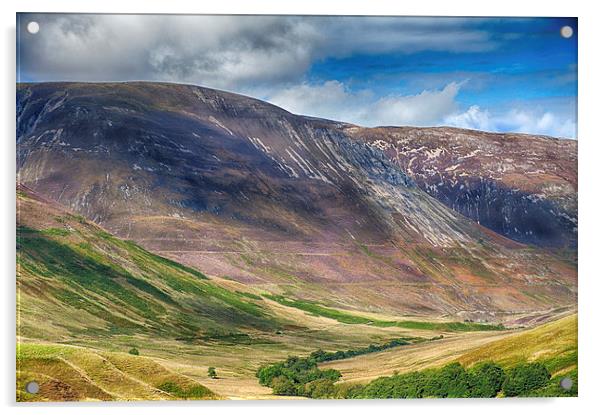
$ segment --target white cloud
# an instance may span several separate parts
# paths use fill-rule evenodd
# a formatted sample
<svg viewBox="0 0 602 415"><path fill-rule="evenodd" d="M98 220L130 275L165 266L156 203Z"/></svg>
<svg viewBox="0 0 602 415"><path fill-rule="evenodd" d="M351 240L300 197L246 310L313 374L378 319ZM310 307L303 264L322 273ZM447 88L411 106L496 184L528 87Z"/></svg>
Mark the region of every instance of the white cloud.
<svg viewBox="0 0 602 415"><path fill-rule="evenodd" d="M372 123L383 125L401 125L405 124L416 125L431 125L435 124L448 114L456 109L457 105L455 100L462 83L451 82L440 90L425 90L419 94L407 96L391 96L379 99L372 107L368 109L367 118L373 111L376 115L376 119Z"/></svg>
<svg viewBox="0 0 602 415"><path fill-rule="evenodd" d="M474 105L465 110L458 110L460 106L456 98L462 87L467 81L449 83L443 89L429 89L415 95L392 95L380 98L371 91L365 90L355 92L351 91L341 82L332 80L319 84L303 84L272 91L265 99L294 113L348 122L364 126L440 126L444 125L485 131L514 132L548 135L558 137L577 138L576 122L572 116L563 115L565 111L555 112L541 110L539 105L532 109L514 108L505 111L494 113L487 109Z"/></svg>
<svg viewBox="0 0 602 415"><path fill-rule="evenodd" d="M371 91L365 90L354 92L348 90L340 81L328 81L318 85L303 84L287 88L273 93L267 97L269 101L294 113L315 116L354 123L365 126L400 125L431 125L435 124L457 109L457 104L455 99L461 87L462 83L451 82L440 90L427 90L415 95L393 95L377 98Z"/></svg>
<svg viewBox="0 0 602 415"><path fill-rule="evenodd" d="M420 73L424 90L418 94L377 96L372 90L353 91L337 80L308 83L305 77L313 63L325 58L384 53L406 54L420 51L477 52L489 51L498 45L489 33L479 29L480 19L446 18L255 16L135 15L20 14L19 61L21 75L32 80L104 81L149 80L188 83L245 93L266 99L293 112L355 123L366 126L387 125L450 125L496 131L515 131L573 137L577 135L574 117L560 116L571 112L558 109L543 111L516 109L494 114L478 106L459 111L457 96L464 83L450 82L440 89L441 79L428 81L429 74ZM40 22L40 31L36 36L25 33L26 23L31 20ZM420 85L415 79L410 82L415 86ZM466 75L456 74L461 79Z"/></svg>
<svg viewBox="0 0 602 415"><path fill-rule="evenodd" d="M425 18L285 16L205 16L183 15L129 15L23 14L20 18L23 23L33 20L40 22L40 33L34 37L26 33L24 25L20 25L20 66L23 74L37 80L80 80L84 81L155 80L193 83L211 87L234 90L257 88L259 84L275 85L299 82L314 61L330 57L344 57L355 53L372 54L385 52L408 53L426 50L449 51L453 52L489 50L495 46L488 33L474 28L479 19L441 18Z"/></svg>
<svg viewBox="0 0 602 415"><path fill-rule="evenodd" d="M449 125L462 128L475 129L487 131L492 131L491 116L488 110L482 110L478 105L472 105L467 111L446 116L445 123Z"/></svg>
<svg viewBox="0 0 602 415"><path fill-rule="evenodd" d="M508 131L532 134L537 134L568 138L577 138L577 126L575 121L572 117L564 116L550 112L539 111L536 109L531 110L521 109L511 109L505 112L493 115L486 109L482 109L478 106L474 105L469 108L464 112L452 114L445 118L445 124L462 128L476 129L490 131Z"/></svg>

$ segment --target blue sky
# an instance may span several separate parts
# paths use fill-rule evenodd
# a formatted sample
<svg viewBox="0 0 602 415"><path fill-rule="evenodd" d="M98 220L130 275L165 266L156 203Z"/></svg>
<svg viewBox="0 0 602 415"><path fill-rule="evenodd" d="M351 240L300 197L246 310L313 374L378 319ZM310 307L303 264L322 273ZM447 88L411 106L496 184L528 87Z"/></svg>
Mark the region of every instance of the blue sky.
<svg viewBox="0 0 602 415"><path fill-rule="evenodd" d="M238 92L264 99L297 113L340 120L368 126L385 125L448 125L494 131L513 131L576 138L577 48L578 29L576 19L568 18L311 17L291 16L59 15L21 14L19 18L19 79L24 81L76 80L93 81L148 80L190 83ZM33 36L24 27L32 20L40 22L40 31ZM561 27L573 28L571 38L561 37Z"/></svg>

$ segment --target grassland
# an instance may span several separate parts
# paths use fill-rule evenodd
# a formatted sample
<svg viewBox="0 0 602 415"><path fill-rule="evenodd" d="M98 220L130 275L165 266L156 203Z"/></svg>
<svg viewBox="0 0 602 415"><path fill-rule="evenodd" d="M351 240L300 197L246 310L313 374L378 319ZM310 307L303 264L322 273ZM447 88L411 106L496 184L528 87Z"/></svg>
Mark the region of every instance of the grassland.
<svg viewBox="0 0 602 415"><path fill-rule="evenodd" d="M463 322L443 322L421 321L406 320L394 321L388 321L365 317L340 310L324 306L315 302L284 298L283 296L267 294L266 297L283 305L300 309L316 316L321 316L339 321L346 324L362 324L373 325L379 327L397 327L415 330L431 330L455 332L482 331L493 331L504 330L503 325L497 325Z"/></svg>
<svg viewBox="0 0 602 415"><path fill-rule="evenodd" d="M128 379L127 368L137 364L154 365L206 386L216 394L228 398L272 398L271 390L258 384L254 374L259 366L286 358L290 354L307 354L319 348L328 351L361 349L373 344L382 344L401 337L416 337L414 331L399 327L379 327L373 324L347 324L324 315L314 314L263 297L243 284L219 278L210 279L196 270L151 253L132 242L119 239L81 217L71 214L21 191L17 238L19 343L18 360L18 399L78 400L83 399L157 399L213 397L195 385L167 380L156 381L143 373L134 376L137 380L124 390L113 389L99 379ZM23 392L23 385L32 378L49 380L43 384L42 394L32 397ZM90 364L111 366L110 373L98 374ZM206 369L211 366L217 367L218 379L208 379ZM128 355L127 351L134 347L139 350L141 357ZM125 365L123 370L116 365L120 362Z"/></svg>
<svg viewBox="0 0 602 415"><path fill-rule="evenodd" d="M402 349L394 349L344 360L321 364L320 368L332 368L342 372L342 382L365 383L382 376L390 376L396 373L404 373L438 367L457 361L467 367L471 367L477 363L487 361L494 361L507 368L518 364L537 361L544 363L554 377L570 372L575 379L577 364L577 315L571 315L531 329L502 332L460 333L435 342L428 342L407 346Z"/></svg>
<svg viewBox="0 0 602 415"><path fill-rule="evenodd" d="M96 351L84 348L51 344L40 344L20 343L17 349L17 401L115 400L159 400L182 399L219 399L219 396L195 380L169 370L151 359L127 354ZM36 381L41 386L38 394L32 394L25 392L25 385L31 381Z"/></svg>
<svg viewBox="0 0 602 415"><path fill-rule="evenodd" d="M103 231L85 226L69 230L52 228L39 231L26 226L19 226L18 261L22 322L20 335L36 337L37 327L28 323L35 321L31 314L43 311L38 303L42 301L54 311L53 315L65 317L59 321L53 320L51 324L60 325L59 332L67 332L75 337L93 332L100 336L115 334L160 333L166 336L194 337L205 331L222 331L236 333L241 327L267 331L277 330L279 322L271 318L256 300L222 288L212 283L199 272L148 252L133 243L117 239ZM95 323L82 329L79 319L73 319L75 312ZM41 291L49 294L41 297Z"/></svg>
<svg viewBox="0 0 602 415"><path fill-rule="evenodd" d="M492 342L463 354L458 360L462 364L469 366L481 361L490 360L495 360L503 366L508 366L535 361L542 361L554 376L577 368L577 315L571 315L535 328L523 331L506 337L500 340Z"/></svg>

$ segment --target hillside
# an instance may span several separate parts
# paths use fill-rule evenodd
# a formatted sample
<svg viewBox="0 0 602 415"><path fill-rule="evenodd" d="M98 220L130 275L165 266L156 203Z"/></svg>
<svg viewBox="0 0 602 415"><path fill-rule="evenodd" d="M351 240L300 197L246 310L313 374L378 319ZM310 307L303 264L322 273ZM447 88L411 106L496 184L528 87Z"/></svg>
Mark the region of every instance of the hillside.
<svg viewBox="0 0 602 415"><path fill-rule="evenodd" d="M51 401L112 400L148 400L219 399L219 397L204 386L190 378L171 371L151 359L122 353L103 352L84 348L60 345L24 343L17 346L17 401ZM31 381L36 381L41 388L38 394L25 393L25 385Z"/></svg>
<svg viewBox="0 0 602 415"><path fill-rule="evenodd" d="M19 179L23 184L122 237L160 255L169 257L215 278L228 279L275 294L350 310L483 321L502 321L515 316L574 305L576 297L576 262L571 253L558 254L513 242L459 214L427 194L416 181L376 147L352 136L349 125L297 116L269 104L243 96L194 86L138 82L113 84L52 83L19 85L17 96L17 143ZM255 306L210 294L212 301L229 304L228 310L260 330L274 327ZM157 313L157 309L142 310L131 304L128 308L137 324L142 324L144 313ZM145 297L169 310L158 292L146 293ZM168 320L168 328L178 326L175 313ZM121 244L134 257L139 248ZM31 242L47 241L32 233ZM160 292L172 290L165 281Z"/></svg>
<svg viewBox="0 0 602 415"><path fill-rule="evenodd" d="M570 247L575 249L577 242L577 140L554 139L550 137L508 133L502 134L442 127L432 128L394 127L364 128L350 126L344 130L357 139L364 141L381 150L424 190L452 209L502 235L521 242L556 248Z"/></svg>
<svg viewBox="0 0 602 415"><path fill-rule="evenodd" d="M342 372L342 382L365 383L382 376L390 376L396 373L404 373L431 368L441 367L452 362L458 362L469 368L479 362L495 361L506 368L523 363L539 361L547 365L553 377L573 371L572 377L576 380L577 356L577 316L573 314L537 327L514 332L467 334L451 336L436 342L416 344L403 349L394 349L339 361L324 363L320 367L324 369L336 369Z"/></svg>
<svg viewBox="0 0 602 415"><path fill-rule="evenodd" d="M443 320L403 319L398 316L350 314L346 311L274 296L231 280L207 277L195 270L151 253L133 243L116 237L81 216L69 212L55 202L46 199L25 186L17 188L17 296L17 397L18 401L41 400L89 400L254 398L269 399L274 397L269 389L256 383L255 372L262 364L284 358L292 353L306 354L319 348L326 350L362 349L372 344L382 344L398 338L425 339L446 333L500 330L497 326ZM40 395L23 393L24 384L34 379L42 385ZM208 367L217 367L218 379L207 378ZM128 354L134 348L140 356Z"/></svg>
<svg viewBox="0 0 602 415"><path fill-rule="evenodd" d="M19 336L56 341L71 338L107 338L119 334L156 335L171 338L192 338L238 332L240 328L259 331L272 331L280 327L280 322L269 315L254 299L222 288L197 271L148 252L131 242L120 240L82 217L68 213L22 186L18 191L17 250ZM51 319L43 318L51 314Z"/></svg>

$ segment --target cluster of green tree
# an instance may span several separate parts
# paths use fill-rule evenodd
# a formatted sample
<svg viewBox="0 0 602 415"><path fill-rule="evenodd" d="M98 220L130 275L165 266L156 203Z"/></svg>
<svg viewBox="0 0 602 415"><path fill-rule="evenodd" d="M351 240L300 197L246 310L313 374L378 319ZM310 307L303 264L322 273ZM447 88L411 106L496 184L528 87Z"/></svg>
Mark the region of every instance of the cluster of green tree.
<svg viewBox="0 0 602 415"><path fill-rule="evenodd" d="M521 364L505 371L498 364L491 362L485 362L475 365L467 370L460 363L452 363L437 369L431 369L388 377L379 378L364 386L347 387L343 397L348 398L370 399L379 398L424 398L428 397L445 398L489 398L498 396L501 392L505 397L526 396L532 396L537 395L539 390L548 386L551 376L545 365L538 363Z"/></svg>
<svg viewBox="0 0 602 415"><path fill-rule="evenodd" d="M273 389L273 393L277 395L298 396L303 396L315 398L328 397L334 390L334 384L341 376L341 372L331 369L323 370L317 369L317 361L312 358L302 358L294 356L289 358L283 362L261 367L256 374L261 385L268 386Z"/></svg>
<svg viewBox="0 0 602 415"><path fill-rule="evenodd" d="M377 345L372 344L367 347L358 349L352 349L344 351L328 352L321 350L321 349L311 353L309 358L314 360L318 363L323 362L343 359L350 358L355 356L377 352L396 347L410 344L409 338L398 338L383 344ZM421 341L425 339L417 339Z"/></svg>
<svg viewBox="0 0 602 415"><path fill-rule="evenodd" d="M504 369L493 363L484 363L476 366L467 371L458 363L452 363L442 368L380 378L371 382L363 388L350 391L348 398L411 398L434 397L446 398L477 397L495 397L502 388L505 378Z"/></svg>
<svg viewBox="0 0 602 415"><path fill-rule="evenodd" d="M333 370L318 370L317 364L323 362L350 358L356 356L380 351L399 346L411 344L409 340L425 341L421 338L397 338L383 344L377 345L372 344L364 348L332 352L327 352L320 349L311 353L308 358L290 357L285 361L261 367L257 372L257 376L261 384L272 387L275 394L280 395L286 395L316 397L330 396L335 390L334 383L340 376L340 372ZM436 340L443 336L430 339Z"/></svg>
<svg viewBox="0 0 602 415"><path fill-rule="evenodd" d="M550 396L559 391L558 378L551 379L550 373L544 364L540 363L521 364L506 370L494 362L484 362L467 369L458 363L452 363L440 368L378 378L366 385L352 384L335 384L342 374L334 369L321 370L316 367L318 362L328 360L337 353L313 352L309 358L289 357L286 361L260 368L257 373L260 383L273 388L273 393L278 395L303 396L312 398L365 399L410 398L489 398L501 395L508 397L523 396ZM576 396L576 386L572 389L559 394L565 396Z"/></svg>

